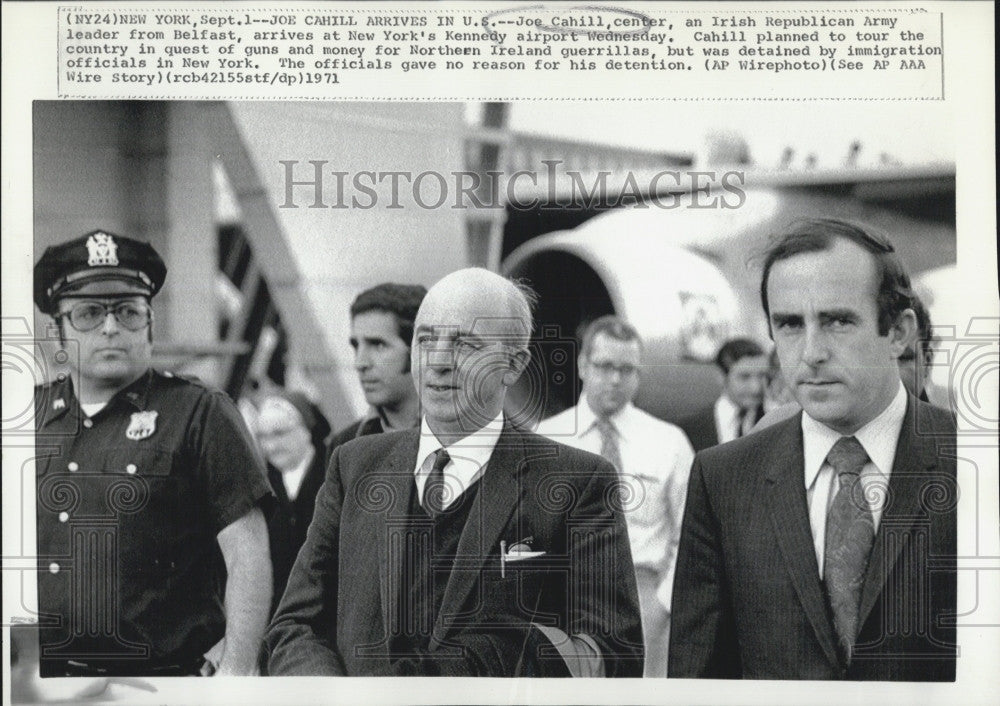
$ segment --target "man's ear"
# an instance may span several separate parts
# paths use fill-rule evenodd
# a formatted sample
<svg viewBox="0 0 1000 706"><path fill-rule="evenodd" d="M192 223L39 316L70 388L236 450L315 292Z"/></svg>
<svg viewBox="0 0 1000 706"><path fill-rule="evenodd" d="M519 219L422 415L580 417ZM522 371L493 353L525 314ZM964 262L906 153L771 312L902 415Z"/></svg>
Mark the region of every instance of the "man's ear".
<svg viewBox="0 0 1000 706"><path fill-rule="evenodd" d="M530 361L530 352L525 348L520 348L511 351L508 361L508 368L503 374L502 383L507 387L513 386L517 381L527 366Z"/></svg>
<svg viewBox="0 0 1000 706"><path fill-rule="evenodd" d="M585 381L587 375L586 371L588 366L587 365L588 361L585 353L581 349L577 362L577 377L581 382Z"/></svg>
<svg viewBox="0 0 1000 706"><path fill-rule="evenodd" d="M898 359L910 346L914 345L918 335L918 326L915 312L908 308L899 314L889 329L888 335L893 358Z"/></svg>

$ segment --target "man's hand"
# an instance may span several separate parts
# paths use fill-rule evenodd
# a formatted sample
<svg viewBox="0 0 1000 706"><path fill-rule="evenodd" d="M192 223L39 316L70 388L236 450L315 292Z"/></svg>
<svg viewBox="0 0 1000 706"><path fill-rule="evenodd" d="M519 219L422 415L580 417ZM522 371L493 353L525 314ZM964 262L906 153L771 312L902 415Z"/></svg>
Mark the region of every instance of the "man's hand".
<svg viewBox="0 0 1000 706"><path fill-rule="evenodd" d="M208 657L221 645L221 654L215 676L250 676L259 674L258 657L267 621L272 589L272 579L267 529L261 509L255 508L222 530L217 537L225 562L228 575L225 594L226 631L224 640L210 650Z"/></svg>
<svg viewBox="0 0 1000 706"><path fill-rule="evenodd" d="M214 676L221 661L225 648L225 637L224 637L204 654L205 662L202 666L199 674L204 677Z"/></svg>
<svg viewBox="0 0 1000 706"><path fill-rule="evenodd" d="M411 655L393 661L387 676L448 676L457 677L476 676L499 677L563 677L571 675L566 663L553 649L551 657L541 658L541 648L553 648L548 639L541 631L531 627L509 626L476 633L467 632L449 637L447 645L438 650L416 649Z"/></svg>

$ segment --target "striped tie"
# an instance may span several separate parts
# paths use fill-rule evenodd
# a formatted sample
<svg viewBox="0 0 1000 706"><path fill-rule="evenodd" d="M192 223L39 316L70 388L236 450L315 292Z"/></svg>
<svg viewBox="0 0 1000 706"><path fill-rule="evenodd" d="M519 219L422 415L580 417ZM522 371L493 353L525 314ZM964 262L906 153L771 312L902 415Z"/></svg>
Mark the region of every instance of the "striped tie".
<svg viewBox="0 0 1000 706"><path fill-rule="evenodd" d="M619 472L623 472L623 468L618 441L618 432L610 418L600 417L594 422L601 436L601 446L600 455L613 464Z"/></svg>
<svg viewBox="0 0 1000 706"><path fill-rule="evenodd" d="M861 589L874 539L874 524L872 515L859 481L860 472L869 459L868 454L854 436L841 438L832 448L826 459L838 475L839 487L827 514L825 543L824 576L828 598L843 660L846 665L850 664L852 647L857 637Z"/></svg>

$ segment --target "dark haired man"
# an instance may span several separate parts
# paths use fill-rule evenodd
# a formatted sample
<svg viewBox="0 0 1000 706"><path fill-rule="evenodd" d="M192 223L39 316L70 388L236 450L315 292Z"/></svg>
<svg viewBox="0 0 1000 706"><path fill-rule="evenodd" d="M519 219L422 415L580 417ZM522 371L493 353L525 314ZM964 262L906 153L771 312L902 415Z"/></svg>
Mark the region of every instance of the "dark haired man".
<svg viewBox="0 0 1000 706"><path fill-rule="evenodd" d="M39 309L55 318L70 371L50 384L36 388L37 507L41 676L190 675L212 672L203 655L222 651L216 674L253 674L272 593L267 531L260 504L271 499L262 463L235 405L223 393L150 367L153 317L150 301L164 282L167 267L149 244L103 231L94 231L46 250L35 267L34 297Z"/></svg>
<svg viewBox="0 0 1000 706"><path fill-rule="evenodd" d="M669 675L674 677L950 681L955 676L956 544L956 463L947 449L956 443L952 415L909 396L900 381L897 359L915 339L917 326L909 278L889 242L861 226L832 219L803 221L774 243L765 257L761 286L762 301L785 378L804 411L759 433L698 453L692 468L676 572Z"/></svg>
<svg viewBox="0 0 1000 706"><path fill-rule="evenodd" d="M360 293L350 307L351 325L350 345L354 351L354 365L367 402L371 407L369 414L333 435L328 443L328 451L356 437L392 430L413 428L419 423L419 402L410 372L410 348L415 317L426 292L424 286L392 283L384 283Z"/></svg>
<svg viewBox="0 0 1000 706"><path fill-rule="evenodd" d="M901 380L908 393L914 395L921 401L930 403L926 387L927 383L928 367L932 364L934 351L932 345L934 339L929 314L919 297L914 294L911 300L911 307L915 313L918 333L916 340L909 346L897 360ZM792 399L784 403L770 408L754 427L752 431L757 432L795 415L802 407ZM779 373L777 364L772 362L772 376L777 372L780 377L776 380L772 379L772 386L779 384L784 388L784 382Z"/></svg>
<svg viewBox="0 0 1000 706"><path fill-rule="evenodd" d="M764 413L763 406L770 368L766 352L755 342L746 338L734 338L723 344L716 355L715 363L721 373L723 388L722 393L713 405L681 423L697 451L741 437L748 433Z"/></svg>

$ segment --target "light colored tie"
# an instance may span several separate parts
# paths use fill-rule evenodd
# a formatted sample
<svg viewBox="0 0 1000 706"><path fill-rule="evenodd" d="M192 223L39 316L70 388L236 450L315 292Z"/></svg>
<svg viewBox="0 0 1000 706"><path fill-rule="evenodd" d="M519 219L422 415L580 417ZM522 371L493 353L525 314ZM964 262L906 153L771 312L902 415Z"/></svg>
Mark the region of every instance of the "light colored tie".
<svg viewBox="0 0 1000 706"><path fill-rule="evenodd" d="M444 479L443 470L451 459L446 449L442 448L427 456L423 464L422 472L426 472L426 479L421 498L421 504L431 517L435 518L443 512L447 505L450 491Z"/></svg>
<svg viewBox="0 0 1000 706"><path fill-rule="evenodd" d="M601 436L601 446L600 455L613 464L619 472L623 472L623 468L618 441L618 432L613 423L609 418L603 417L598 417L595 424Z"/></svg>
<svg viewBox="0 0 1000 706"><path fill-rule="evenodd" d="M861 589L874 540L874 524L872 515L859 480L861 470L869 460L869 456L855 436L841 438L832 448L826 459L838 475L839 488L827 513L824 566L824 581L842 656L846 665L850 664L852 647L857 637Z"/></svg>

